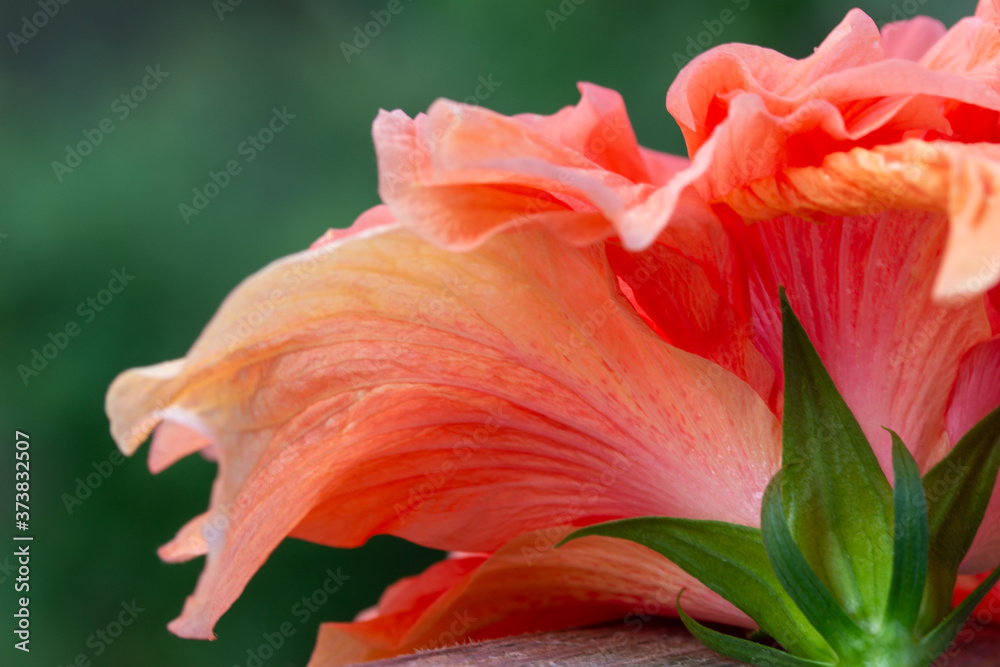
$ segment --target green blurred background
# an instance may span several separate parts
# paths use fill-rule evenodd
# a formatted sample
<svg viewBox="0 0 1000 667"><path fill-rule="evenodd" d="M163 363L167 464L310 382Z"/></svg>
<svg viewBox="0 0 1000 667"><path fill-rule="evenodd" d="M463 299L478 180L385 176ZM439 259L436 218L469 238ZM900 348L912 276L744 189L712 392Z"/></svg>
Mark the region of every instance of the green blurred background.
<svg viewBox="0 0 1000 667"><path fill-rule="evenodd" d="M809 54L852 6L851 0L705 0L695 3L546 0L538 2L399 0L402 9L348 62L342 46L390 2L254 2L132 3L89 0L13 0L0 9L5 41L0 47L0 281L2 446L0 450L0 588L3 602L2 665L69 665L82 653L94 665L248 665L248 653L288 620L296 631L265 665L305 665L320 621L349 620L395 579L421 570L441 555L387 537L345 552L289 539L277 550L217 627L218 639L212 643L176 639L164 629L193 588L203 561L165 566L154 550L206 505L215 465L195 456L154 477L145 469L145 449L112 472L84 501L68 510L63 498L114 452L103 411L104 391L118 371L182 356L231 287L274 258L302 249L329 227L345 226L378 199L369 124L379 108L401 108L412 116L440 97L463 99L474 94L481 76L499 84L483 104L499 111L550 113L577 100L576 81L589 80L622 92L642 144L683 153L680 134L664 107L665 92L678 71L674 60L727 10L735 17L710 44L744 40L800 57ZM31 434L32 653L13 651L13 456L15 428ZM969 2L884 0L862 6L878 24L913 13L931 14L950 24L975 7ZM233 158L244 167L205 209L186 223L178 208ZM17 370L71 321L81 330L27 385ZM240 143L266 125L276 107L296 116L251 163L238 153ZM351 577L339 592L305 620L292 607L322 584L329 567ZM145 610L111 645L92 637L132 601ZM143 82L147 67L170 73L127 113L118 98ZM101 310L86 305L122 267L135 278ZM86 133L102 141L70 171L52 168ZM24 24L46 6L59 9L36 32ZM96 132L103 118L111 119L112 133Z"/></svg>

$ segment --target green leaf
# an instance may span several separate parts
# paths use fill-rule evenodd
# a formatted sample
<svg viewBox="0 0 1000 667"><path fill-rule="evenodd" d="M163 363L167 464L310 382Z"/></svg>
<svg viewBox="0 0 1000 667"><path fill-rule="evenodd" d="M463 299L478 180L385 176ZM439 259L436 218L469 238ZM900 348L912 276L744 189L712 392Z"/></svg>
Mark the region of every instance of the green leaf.
<svg viewBox="0 0 1000 667"><path fill-rule="evenodd" d="M764 494L762 505L761 529L764 546L778 580L812 626L831 643L834 650L839 654L847 647L851 652L869 639L864 632L847 614L825 585L818 577L796 544L787 524L782 505L782 471L773 477Z"/></svg>
<svg viewBox="0 0 1000 667"><path fill-rule="evenodd" d="M928 595L920 625L921 632L934 626L949 612L958 568L968 551L982 521L1000 469L1000 408L997 408L972 428L957 444L924 478L924 487L927 498L930 548L930 563Z"/></svg>
<svg viewBox="0 0 1000 667"><path fill-rule="evenodd" d="M948 615L946 619L926 636L920 643L919 647L927 659L924 665L930 665L939 655L945 651L956 637L968 618L982 600L1000 578L1000 567L998 567L964 600Z"/></svg>
<svg viewBox="0 0 1000 667"><path fill-rule="evenodd" d="M783 475L782 490L788 523L795 541L819 578L850 614L875 626L881 621L891 575L892 533L891 488L863 431L837 389L805 331L794 314L782 289L783 349L785 381L783 419Z"/></svg>
<svg viewBox="0 0 1000 667"><path fill-rule="evenodd" d="M898 435L890 431L893 440L894 500L894 552L892 578L885 617L886 623L895 621L905 628L913 630L917 621L927 578L929 541L927 510L923 486L918 465Z"/></svg>
<svg viewBox="0 0 1000 667"><path fill-rule="evenodd" d="M788 667L829 666L836 663L814 661L795 656L777 649L716 631L702 625L684 612L681 606L679 593L677 604L678 615L689 632L705 646L723 655L760 667Z"/></svg>
<svg viewBox="0 0 1000 667"><path fill-rule="evenodd" d="M763 630L796 655L832 661L834 654L824 639L815 631L782 588L775 575L763 545L760 531L754 528L721 522L659 517L647 517L609 522L580 529L566 538L563 543L586 536L597 535L629 540L647 547L663 555L754 619Z"/></svg>

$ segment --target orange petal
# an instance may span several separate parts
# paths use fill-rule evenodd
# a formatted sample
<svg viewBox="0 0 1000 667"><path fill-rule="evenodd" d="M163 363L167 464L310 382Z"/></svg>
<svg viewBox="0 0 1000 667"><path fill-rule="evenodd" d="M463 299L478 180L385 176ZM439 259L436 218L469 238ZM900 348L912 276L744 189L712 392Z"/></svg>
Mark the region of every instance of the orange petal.
<svg viewBox="0 0 1000 667"><path fill-rule="evenodd" d="M529 115L509 117L481 108L442 100L435 103L425 115L412 120L400 111L380 113L372 129L379 163L380 195L401 222L437 244L457 251L472 248L500 230L523 225L542 225L567 242L583 246L616 233L630 250L649 246L677 210L685 206L680 197L703 170L700 164L680 170L679 161L639 148L619 94L591 84L580 84L581 103L548 117Z"/></svg>
<svg viewBox="0 0 1000 667"><path fill-rule="evenodd" d="M859 148L827 156L821 166L789 169L778 177L763 178L724 198L738 214L750 218L772 216L786 213L813 218L819 212L839 215L863 215L901 209L947 213L950 223L944 257L937 274L934 292L938 299L982 293L1000 282L1000 146L989 144L963 144L909 140L901 143L867 149Z"/></svg>
<svg viewBox="0 0 1000 667"><path fill-rule="evenodd" d="M474 556L445 561L389 590L377 609L354 623L324 623L308 667L334 667L457 643L613 621L623 622L629 629L637 629L654 616L675 616L677 593L684 588L684 610L701 619L754 628L750 619L663 557L635 543L600 537L584 538L553 551L552 547L567 531L556 529L519 537L488 558Z"/></svg>
<svg viewBox="0 0 1000 667"><path fill-rule="evenodd" d="M185 637L211 637L211 627L286 534L337 546L357 546L376 533L394 534L425 545L454 550L489 551L528 530L555 524L576 525L625 516L661 514L757 523L762 490L779 463L779 426L767 406L745 382L709 361L670 346L657 337L624 300L601 247L573 249L541 231L499 235L467 254L442 250L397 227L383 225L279 261L244 282L228 298L183 361L123 373L109 391L108 409L119 445L130 451L142 439L121 440L157 414L186 414L213 442L221 468L201 537L208 545L208 561L196 591L171 629ZM190 555L202 547L171 544L171 552Z"/></svg>

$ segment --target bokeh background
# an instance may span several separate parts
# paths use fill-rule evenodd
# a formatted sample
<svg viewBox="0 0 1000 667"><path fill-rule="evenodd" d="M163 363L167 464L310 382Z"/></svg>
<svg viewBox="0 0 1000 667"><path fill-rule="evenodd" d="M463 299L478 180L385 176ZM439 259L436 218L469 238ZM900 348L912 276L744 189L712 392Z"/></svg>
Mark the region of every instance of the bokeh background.
<svg viewBox="0 0 1000 667"><path fill-rule="evenodd" d="M81 655L92 665L257 665L248 654L287 621L296 631L265 665L305 665L321 621L346 620L375 602L386 585L439 559L441 554L385 537L357 550L335 550L289 539L277 550L218 626L216 642L181 641L164 629L193 588L203 560L165 566L154 553L184 522L206 508L215 465L195 456L154 477L145 468L145 449L121 465L107 464L114 449L103 412L104 389L121 369L182 356L228 291L244 277L279 256L302 249L329 227L343 227L378 200L369 126L379 108L421 112L438 96L462 100L474 94L482 76L495 84L483 104L504 113L550 113L577 100L576 81L587 80L617 89L625 98L641 144L683 153L682 137L664 108L665 93L687 50L734 40L762 44L799 58L809 54L852 6L852 0L703 0L697 3L542 0L536 2L399 0L401 11L347 59L345 47L389 0L322 2L318 0L133 3L90 0L6 0L0 11L0 280L0 570L2 665L69 665ZM15 428L30 434L32 486L31 654L13 651L13 457ZM972 0L866 0L862 8L879 24L922 12L950 24L975 8ZM244 167L206 208L186 221L178 208L233 158ZM251 163L237 147L267 124L275 107L296 116ZM309 616L294 611L296 603L322 585L328 567L350 577L341 590ZM38 374L23 378L18 369L71 322L80 330ZM96 637L132 601L144 611L110 645ZM168 74L131 109L119 97L142 83L149 67ZM89 304L122 269L135 279L99 311ZM67 163L67 148L87 139L101 138L89 154ZM87 496L78 481L110 465L111 472ZM724 10L732 11L732 23L717 23ZM114 131L99 131L106 117Z"/></svg>

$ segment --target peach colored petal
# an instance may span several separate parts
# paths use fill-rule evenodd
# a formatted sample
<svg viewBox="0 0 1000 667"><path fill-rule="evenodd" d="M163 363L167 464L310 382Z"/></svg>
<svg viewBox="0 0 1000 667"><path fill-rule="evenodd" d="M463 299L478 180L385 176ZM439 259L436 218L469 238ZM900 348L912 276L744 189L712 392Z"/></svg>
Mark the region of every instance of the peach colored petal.
<svg viewBox="0 0 1000 667"><path fill-rule="evenodd" d="M309 248L314 249L335 241L342 240L360 232L367 231L385 225L390 225L396 222L392 214L385 205L378 205L364 212L348 229L331 228L312 244Z"/></svg>
<svg viewBox="0 0 1000 667"><path fill-rule="evenodd" d="M787 213L814 218L818 212L839 215L863 215L898 209L947 213L950 222L947 245L935 284L935 295L938 299L982 293L1000 282L1000 146L989 144L962 144L909 140L901 143L867 149L859 148L827 156L821 166L789 169L779 176L759 179L742 190L733 192L724 199L738 214L751 218Z"/></svg>
<svg viewBox="0 0 1000 667"><path fill-rule="evenodd" d="M213 493L206 569L172 630L186 637L211 637L211 627L271 551L288 534L336 546L357 546L375 533L388 533L438 548L488 552L524 531L555 524L575 525L624 516L663 514L756 523L762 489L778 465L779 429L775 416L747 384L715 364L662 342L624 301L601 247L573 249L543 232L500 234L467 254L444 251L395 226L381 226L276 262L245 282L230 295L183 361L124 373L113 384L107 401L115 435L133 433L163 406L195 415L215 443L221 469Z"/></svg>
<svg viewBox="0 0 1000 667"><path fill-rule="evenodd" d="M686 203L681 196L704 169L700 162L681 169L680 158L671 158L638 147L619 94L591 84L580 84L581 103L548 117L528 115L507 117L485 109L442 100L434 103L426 115L411 120L401 112L381 112L372 129L379 163L380 195L400 222L437 244L455 250L470 249L501 230L524 225L543 226L567 242L583 246L617 233L629 250L649 246L675 213L682 214Z"/></svg>
<svg viewBox="0 0 1000 667"><path fill-rule="evenodd" d="M549 136L578 155L610 172L621 175L633 183L651 182L646 158L635 137L622 97L615 91L588 83L580 83L581 102L575 107L569 107L560 114L548 117L526 114L515 116L517 120L538 126Z"/></svg>
<svg viewBox="0 0 1000 667"><path fill-rule="evenodd" d="M937 303L932 298L932 281L943 254L948 224L942 215L893 211L881 215L841 218L828 217L812 222L790 217L748 224L737 218L729 221L747 256L757 345L781 374L781 329L777 287L784 286L792 305L838 387L869 438L884 469L891 474L891 442L883 427L897 431L925 470L942 457L950 443L945 431L946 407L965 352L991 337L982 296L954 303Z"/></svg>
<svg viewBox="0 0 1000 667"><path fill-rule="evenodd" d="M382 601L375 617L355 623L331 623L321 626L320 635L308 667L333 667L456 643L486 639L533 631L545 631L617 620L634 629L652 616L675 616L676 595L683 587L685 610L702 619L753 628L750 619L658 554L633 543L607 538L587 538L553 551L551 545L566 533L565 529L519 537L487 559L476 557L468 559L472 568L463 567L451 560L396 586L421 589L417 591L396 591L391 609Z"/></svg>
<svg viewBox="0 0 1000 667"><path fill-rule="evenodd" d="M919 61L929 49L945 35L946 29L940 21L926 16L919 16L909 20L890 23L884 26L881 31L881 37L883 53L886 58L900 58L908 60Z"/></svg>
<svg viewBox="0 0 1000 667"><path fill-rule="evenodd" d="M994 25L1000 25L1000 3L996 0L978 0L975 15L976 17Z"/></svg>

